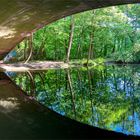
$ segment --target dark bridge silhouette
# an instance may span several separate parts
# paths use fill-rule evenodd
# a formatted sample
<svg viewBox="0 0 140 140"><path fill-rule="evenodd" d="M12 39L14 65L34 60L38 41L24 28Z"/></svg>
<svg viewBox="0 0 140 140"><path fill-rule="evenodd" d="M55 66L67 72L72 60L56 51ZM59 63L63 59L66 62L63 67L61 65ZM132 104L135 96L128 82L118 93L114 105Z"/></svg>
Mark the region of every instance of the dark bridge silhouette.
<svg viewBox="0 0 140 140"><path fill-rule="evenodd" d="M9 51L15 47L15 45L25 38L25 37L30 36L31 33L36 31L38 29L52 22L62 18L69 15L80 12L88 10L93 9L110 6L125 4L137 3L140 2L140 0L0 0L0 59L2 59Z"/></svg>

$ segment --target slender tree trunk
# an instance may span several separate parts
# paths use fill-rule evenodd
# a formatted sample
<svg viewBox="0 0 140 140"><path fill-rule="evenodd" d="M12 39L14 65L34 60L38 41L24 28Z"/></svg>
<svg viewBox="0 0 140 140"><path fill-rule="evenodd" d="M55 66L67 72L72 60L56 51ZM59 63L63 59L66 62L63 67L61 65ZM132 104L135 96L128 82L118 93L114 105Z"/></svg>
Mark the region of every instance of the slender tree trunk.
<svg viewBox="0 0 140 140"><path fill-rule="evenodd" d="M92 27L90 35L90 44L88 53L87 64L88 65L90 58L91 60L94 56L93 57L94 53L93 55L94 48L93 43L93 38L95 30L94 27L94 17L96 13L95 9L94 11L93 9L92 18Z"/></svg>
<svg viewBox="0 0 140 140"><path fill-rule="evenodd" d="M30 53L26 61L25 60L25 64L29 62L32 56L33 52L33 34L29 37L28 42L28 44L30 49Z"/></svg>
<svg viewBox="0 0 140 140"><path fill-rule="evenodd" d="M89 61L91 58L91 52L93 48L93 36L91 32L90 39L90 45L88 53L87 64L88 66Z"/></svg>
<svg viewBox="0 0 140 140"><path fill-rule="evenodd" d="M70 55L71 50L73 41L74 30L75 26L74 20L74 16L71 16L71 21L70 28L70 32L69 45L67 51L67 55L66 62L69 63Z"/></svg>
<svg viewBox="0 0 140 140"><path fill-rule="evenodd" d="M81 46L81 42L79 40L77 51L77 59L79 59L79 55Z"/></svg>
<svg viewBox="0 0 140 140"><path fill-rule="evenodd" d="M26 54L27 52L28 42L26 38L24 42L25 43L24 54L24 60L26 60Z"/></svg>
<svg viewBox="0 0 140 140"><path fill-rule="evenodd" d="M64 49L65 56L64 54L63 60L66 60L67 48L67 41L68 40L64 39L64 47L65 51Z"/></svg>
<svg viewBox="0 0 140 140"><path fill-rule="evenodd" d="M114 43L112 51L112 53L115 53L116 47L116 36L114 39Z"/></svg>
<svg viewBox="0 0 140 140"><path fill-rule="evenodd" d="M93 42L93 38L94 38L92 34L92 41L91 39L92 43L91 46L90 59L91 59L95 58L94 47Z"/></svg>
<svg viewBox="0 0 140 140"><path fill-rule="evenodd" d="M77 51L76 56L77 54L77 59L80 59L80 52L81 54L80 50L81 52L82 40L84 32L84 27L82 25L81 30L79 35L78 44Z"/></svg>

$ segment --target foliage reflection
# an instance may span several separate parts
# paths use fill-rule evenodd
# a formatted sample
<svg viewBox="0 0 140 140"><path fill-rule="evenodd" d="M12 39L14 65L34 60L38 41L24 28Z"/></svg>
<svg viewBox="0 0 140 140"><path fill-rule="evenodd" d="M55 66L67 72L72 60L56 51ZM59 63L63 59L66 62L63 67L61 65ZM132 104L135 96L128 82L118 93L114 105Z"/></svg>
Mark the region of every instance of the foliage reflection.
<svg viewBox="0 0 140 140"><path fill-rule="evenodd" d="M60 70L51 70L40 72L14 73L7 73L11 78L18 85L30 96L34 97L37 101L41 103L47 107L59 113L60 114L76 120L80 122L105 129L112 130L123 133L127 134L140 135L140 126L139 128L140 120L140 67L136 66L135 67L129 66L121 66L111 65L109 66L96 68L94 69L84 68Z"/></svg>

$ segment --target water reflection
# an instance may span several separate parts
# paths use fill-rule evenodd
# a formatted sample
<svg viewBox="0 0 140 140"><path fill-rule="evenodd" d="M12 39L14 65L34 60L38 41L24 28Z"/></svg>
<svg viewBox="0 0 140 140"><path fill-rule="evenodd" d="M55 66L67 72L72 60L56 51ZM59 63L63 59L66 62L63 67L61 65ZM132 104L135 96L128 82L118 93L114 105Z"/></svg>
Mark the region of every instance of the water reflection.
<svg viewBox="0 0 140 140"><path fill-rule="evenodd" d="M110 65L112 66L101 67L94 69L83 68L77 69L55 70L51 70L40 72L14 73L7 73L16 83L18 85L29 95L33 97L38 101L53 110L63 115L76 120L80 122L99 127L104 129L113 130L118 132L122 132L126 134L140 135L140 126L139 128L140 120L140 66L134 66L136 67L128 66L118 66Z"/></svg>
<svg viewBox="0 0 140 140"><path fill-rule="evenodd" d="M110 137L110 133L100 131L91 127L89 127L83 126L78 123L65 118L58 114L50 110L39 104L35 101L30 99L29 97L24 95L22 90L15 85L4 73L0 73L0 139L14 139L12 140L19 139L28 139L32 140L37 139L62 139L71 138L69 139L76 138L86 138L90 137L92 138L96 136L89 135L94 131L99 131L99 136L97 137L100 137L100 133L103 134L107 135L107 137ZM11 72L7 74L14 76ZM114 136L121 136L114 133Z"/></svg>

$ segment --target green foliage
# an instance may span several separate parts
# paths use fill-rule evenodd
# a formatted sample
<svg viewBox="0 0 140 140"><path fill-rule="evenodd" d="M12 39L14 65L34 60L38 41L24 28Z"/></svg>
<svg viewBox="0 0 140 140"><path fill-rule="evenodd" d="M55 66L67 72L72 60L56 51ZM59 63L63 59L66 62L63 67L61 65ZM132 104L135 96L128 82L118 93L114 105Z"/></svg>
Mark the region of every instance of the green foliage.
<svg viewBox="0 0 140 140"><path fill-rule="evenodd" d="M70 58L71 60L78 59L87 59L89 55L90 55L90 59L95 59L99 57L106 59L110 59L115 61L126 62L135 62L133 61L139 62L140 58L139 56L140 30L140 22L139 18L140 8L139 3L134 5L128 5L112 7L98 9L82 13L74 15L74 19L75 25L74 34ZM70 31L71 19L70 17L66 17L39 30L33 35L33 49L32 60L59 60L63 61L66 60L66 55L68 47L70 35ZM18 45L16 50L19 54L17 58L18 60L22 60L27 59L30 50L28 45L25 41ZM92 48L89 54L88 51L92 43ZM24 58L23 56L24 53Z"/></svg>

